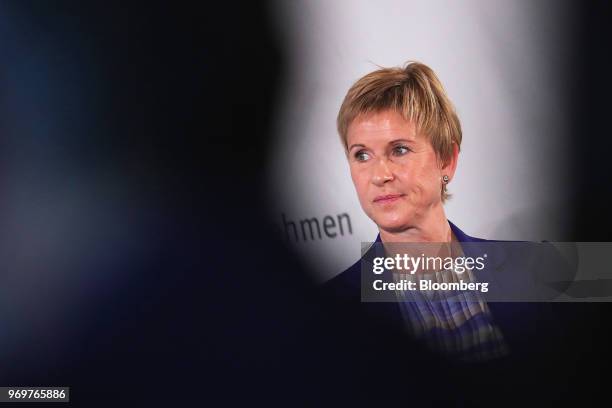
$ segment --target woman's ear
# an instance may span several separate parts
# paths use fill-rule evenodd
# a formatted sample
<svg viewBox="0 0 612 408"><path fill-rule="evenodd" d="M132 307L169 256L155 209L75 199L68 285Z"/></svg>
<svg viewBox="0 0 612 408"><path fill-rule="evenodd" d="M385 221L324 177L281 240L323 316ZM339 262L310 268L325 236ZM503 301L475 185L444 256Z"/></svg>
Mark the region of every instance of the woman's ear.
<svg viewBox="0 0 612 408"><path fill-rule="evenodd" d="M453 142L452 145L452 152L451 156L446 164L441 169L441 175L447 175L451 181L453 179L456 169L458 160L459 150L457 143Z"/></svg>

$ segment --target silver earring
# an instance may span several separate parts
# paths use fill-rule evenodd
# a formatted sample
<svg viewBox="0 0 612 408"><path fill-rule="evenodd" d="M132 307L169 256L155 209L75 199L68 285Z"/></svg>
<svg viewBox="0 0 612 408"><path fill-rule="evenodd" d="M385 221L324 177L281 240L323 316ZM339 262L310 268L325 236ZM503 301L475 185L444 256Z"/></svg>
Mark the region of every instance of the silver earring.
<svg viewBox="0 0 612 408"><path fill-rule="evenodd" d="M442 180L444 184L448 184L449 180L449 176L447 175L443 175Z"/></svg>

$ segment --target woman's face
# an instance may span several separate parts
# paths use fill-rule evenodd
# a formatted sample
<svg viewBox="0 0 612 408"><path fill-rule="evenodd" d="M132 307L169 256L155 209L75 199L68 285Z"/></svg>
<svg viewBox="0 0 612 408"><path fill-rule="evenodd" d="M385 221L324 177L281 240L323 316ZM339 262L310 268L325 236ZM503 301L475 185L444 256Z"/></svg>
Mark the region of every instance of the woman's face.
<svg viewBox="0 0 612 408"><path fill-rule="evenodd" d="M390 232L398 232L415 226L432 207L441 206L441 179L444 174L452 176L447 170L439 167L435 152L427 139L422 135L417 135L414 124L406 120L397 112L390 110L358 117L349 126L347 136L348 156L352 178L362 207L366 213L380 228Z"/></svg>

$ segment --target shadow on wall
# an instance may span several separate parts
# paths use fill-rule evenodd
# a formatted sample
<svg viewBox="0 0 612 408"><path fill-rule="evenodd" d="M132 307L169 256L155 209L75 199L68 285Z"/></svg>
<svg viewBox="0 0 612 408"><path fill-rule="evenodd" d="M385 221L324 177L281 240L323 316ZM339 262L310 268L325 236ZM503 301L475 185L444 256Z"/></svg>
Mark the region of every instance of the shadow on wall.
<svg viewBox="0 0 612 408"><path fill-rule="evenodd" d="M486 238L496 240L543 241L571 241L568 235L568 220L566 216L560 212L554 210L558 209L558 204L544 205L527 207L515 212L509 216L496 223L490 231L485 234ZM544 236L541 231L546 231L548 235Z"/></svg>

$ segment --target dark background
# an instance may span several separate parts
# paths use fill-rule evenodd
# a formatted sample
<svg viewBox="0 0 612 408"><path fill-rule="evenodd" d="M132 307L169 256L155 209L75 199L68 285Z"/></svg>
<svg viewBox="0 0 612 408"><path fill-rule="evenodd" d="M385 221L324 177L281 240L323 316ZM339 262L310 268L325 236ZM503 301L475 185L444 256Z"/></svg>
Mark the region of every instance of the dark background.
<svg viewBox="0 0 612 408"><path fill-rule="evenodd" d="M391 346L382 334L375 350L354 346L342 308L327 303L313 290L308 271L298 263L265 218L264 173L276 98L284 79L283 52L264 3L209 3L200 7L153 2L141 3L12 1L0 5L0 45L4 62L0 66L0 207L0 250L3 258L0 274L0 385L64 385L72 387L72 405L105 406L119 400L143 405L170 401L288 405L318 405L337 400L349 405L378 377L400 377L408 389L417 389L435 373L420 362L369 366L356 351L372 356ZM568 55L572 60L566 92L572 108L573 179L566 182L573 211L568 220L575 241L609 241L612 222L610 203L609 61L610 13L606 5L575 3ZM608 326L610 308L605 304L554 304L554 310L572 327L563 338L543 339L544 362L508 368L506 391L530 369L546 384L547 373L555 371L564 383L549 382L541 388L556 391L540 398L546 402L588 401L606 386L604 374L610 361ZM435 385L437 402L456 401L462 392L445 383ZM470 373L477 384L484 371Z"/></svg>

